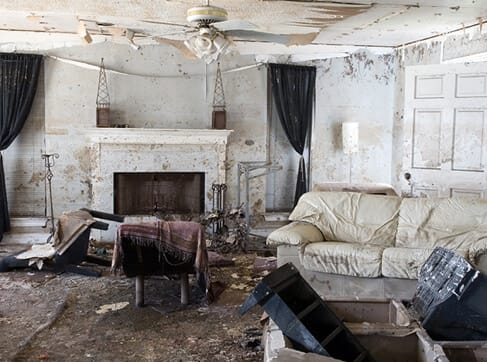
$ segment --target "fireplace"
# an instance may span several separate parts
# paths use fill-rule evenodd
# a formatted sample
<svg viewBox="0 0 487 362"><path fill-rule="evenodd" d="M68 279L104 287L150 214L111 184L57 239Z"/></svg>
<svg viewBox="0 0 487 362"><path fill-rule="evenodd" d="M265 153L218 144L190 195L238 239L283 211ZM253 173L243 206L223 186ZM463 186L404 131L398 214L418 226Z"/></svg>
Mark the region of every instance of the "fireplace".
<svg viewBox="0 0 487 362"><path fill-rule="evenodd" d="M170 214L200 214L204 212L205 206L204 192L205 182L205 174L201 172L118 172L114 174L114 211L116 214L129 215L150 215L155 213Z"/></svg>
<svg viewBox="0 0 487 362"><path fill-rule="evenodd" d="M211 189L213 184L222 184L226 182L226 162L227 140L232 130L192 129L183 130L126 128L96 128L84 130L90 145L90 189L91 209L128 215L125 222L142 222L153 218L154 206L162 213L168 212L164 208L182 211L193 210L207 212L211 210L213 202ZM177 178L180 174L199 175L199 181L178 182L167 190L163 178L167 173ZM129 196L132 190L140 187L145 190L144 202L139 205L138 197L126 196L119 197L115 195L121 187ZM116 223L96 237L100 240L114 240L116 233ZM128 185L121 186L116 178L122 174L128 175ZM130 180L130 174L148 178L143 182ZM164 195L173 197L170 206L165 206L166 199L160 198ZM191 202L186 199L194 189L198 191L198 196L190 196ZM154 187L154 177L161 185ZM184 191L175 188L184 185ZM156 198L153 194L159 194Z"/></svg>

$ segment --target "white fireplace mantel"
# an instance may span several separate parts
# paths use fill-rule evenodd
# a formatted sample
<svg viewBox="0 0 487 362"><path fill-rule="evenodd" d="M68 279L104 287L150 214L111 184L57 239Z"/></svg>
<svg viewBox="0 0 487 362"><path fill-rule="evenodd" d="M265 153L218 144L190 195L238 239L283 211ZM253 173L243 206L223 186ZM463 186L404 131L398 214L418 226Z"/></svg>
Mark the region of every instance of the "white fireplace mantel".
<svg viewBox="0 0 487 362"><path fill-rule="evenodd" d="M200 129L163 129L141 128L93 128L83 131L92 143L111 144L170 144L174 145L187 144L197 145L218 144L226 144L229 136L234 131L230 130Z"/></svg>
<svg viewBox="0 0 487 362"><path fill-rule="evenodd" d="M192 172L205 173L205 211L210 211L212 206L211 191L213 184L224 184L226 180L226 162L227 140L232 130L186 129L152 129L130 128L97 128L84 131L89 144L91 179L91 208L110 212L114 212L114 174L122 172L136 173L141 172ZM109 240L115 236L115 228L111 229L99 236L103 240Z"/></svg>

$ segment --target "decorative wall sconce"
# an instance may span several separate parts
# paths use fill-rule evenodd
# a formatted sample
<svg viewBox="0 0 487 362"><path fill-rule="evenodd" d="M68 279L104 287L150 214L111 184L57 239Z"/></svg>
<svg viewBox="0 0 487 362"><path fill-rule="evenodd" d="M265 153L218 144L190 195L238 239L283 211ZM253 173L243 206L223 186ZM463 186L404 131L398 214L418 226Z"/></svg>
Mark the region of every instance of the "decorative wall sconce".
<svg viewBox="0 0 487 362"><path fill-rule="evenodd" d="M220 64L218 61L217 67L216 78L215 83L213 105L212 118L212 129L226 129L226 119L225 100L222 77L220 68Z"/></svg>
<svg viewBox="0 0 487 362"><path fill-rule="evenodd" d="M110 127L110 99L108 91L108 87L106 73L104 63L102 57L100 66L98 88L97 92L96 107L96 123L97 127Z"/></svg>
<svg viewBox="0 0 487 362"><path fill-rule="evenodd" d="M354 153L358 153L359 149L359 122L343 122L342 125L342 147L345 154L349 156L349 183L353 182L352 181L352 156Z"/></svg>

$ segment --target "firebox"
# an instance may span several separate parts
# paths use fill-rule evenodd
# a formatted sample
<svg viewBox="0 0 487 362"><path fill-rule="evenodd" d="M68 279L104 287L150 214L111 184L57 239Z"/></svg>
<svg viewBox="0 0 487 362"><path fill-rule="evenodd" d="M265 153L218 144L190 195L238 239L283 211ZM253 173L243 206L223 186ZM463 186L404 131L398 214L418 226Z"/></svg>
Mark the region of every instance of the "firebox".
<svg viewBox="0 0 487 362"><path fill-rule="evenodd" d="M205 173L201 172L145 172L139 173L130 172L128 173L114 173L114 212L123 215L151 215L156 213L167 214L200 214L204 212L205 202L204 192L205 178Z"/></svg>

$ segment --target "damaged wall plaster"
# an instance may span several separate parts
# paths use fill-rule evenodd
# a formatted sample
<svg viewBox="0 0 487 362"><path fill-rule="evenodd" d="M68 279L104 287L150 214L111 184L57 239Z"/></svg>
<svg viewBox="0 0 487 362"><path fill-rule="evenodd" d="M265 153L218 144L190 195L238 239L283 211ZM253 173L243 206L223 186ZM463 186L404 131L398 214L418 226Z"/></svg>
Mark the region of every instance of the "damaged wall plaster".
<svg viewBox="0 0 487 362"><path fill-rule="evenodd" d="M311 183L348 180L348 160L341 149L340 124L346 121L360 122L360 151L353 159L352 178L353 182L387 182L404 191L407 186L402 176L403 148L404 66L426 64L439 64L441 59L441 41L432 41L398 49L394 55L376 55L364 50L345 58L327 59L313 62L317 69L315 120L311 148ZM113 115L112 122L137 127L166 128L209 128L215 70L201 62L185 59L173 48L162 46L147 46L137 52L123 45L105 43L91 46L89 52L83 47L55 50L52 55L98 64L102 56L106 65L123 71L161 75L163 77L108 76ZM44 64L44 92L38 92L30 119L36 119L36 132L42 133L40 145L31 152L34 163L39 161L43 138L47 140L43 151L60 153L54 171L54 197L55 213L89 206L92 184L87 143L82 134L84 129L95 127L95 101L99 73L47 58ZM227 108L227 129L235 130L229 138L226 169L227 202L236 206L237 180L237 163L243 161L265 161L267 157L267 69L263 66L230 73L224 73L223 78ZM35 210L25 208L25 214L40 215L44 214L43 199L43 184L37 176L43 171L42 166L33 172L31 163L25 163L15 158L18 148L29 144L22 135L3 155L8 164L7 180L12 210L19 215L31 196ZM251 181L251 211L261 214L265 209L265 178L257 178ZM225 56L222 61L222 70L255 64L253 56ZM16 193L25 186L17 176L31 171L32 175L31 195L20 198ZM469 44L465 39L460 45L456 42L445 42L445 53L461 46L468 52Z"/></svg>
<svg viewBox="0 0 487 362"><path fill-rule="evenodd" d="M390 182L392 126L391 122L393 109L394 81L394 56L375 55L366 51L362 51L345 58L330 59L317 62L316 103L316 111L312 145L312 184L330 181L348 182L349 176L348 156L343 153L341 142L341 123L346 122L359 122L360 131L359 152L352 157L352 182Z"/></svg>
<svg viewBox="0 0 487 362"><path fill-rule="evenodd" d="M111 104L111 123L136 127L175 129L209 129L211 124L211 106L213 95L215 64L207 66L202 62L185 59L173 48L162 46L146 46L138 53L125 46L106 43L90 46L89 52L83 47L56 50L50 54L63 58L71 59L98 65L102 56L108 69L116 69L122 72L133 73L157 74L157 77L144 77L107 73ZM37 98L45 102L45 112L41 123L45 124L46 152L61 154L55 166L53 183L55 191L53 196L56 214L66 211L90 206L92 202L93 166L90 162L89 143L84 132L95 127L95 104L99 72L63 62L47 57L44 64L45 74L45 94L39 93ZM223 80L227 104L227 129L235 130L229 140L226 166L227 200L230 205L236 205L237 176L237 162L242 161L261 161L266 159L266 114L267 108L266 67L258 67L224 74ZM251 185L251 209L257 213L264 212L264 181L256 178ZM233 69L255 63L254 58L249 56L225 57L221 69ZM10 176L10 190L17 188L16 181ZM144 168L145 159L139 159L140 168ZM213 167L214 157L209 155L208 161ZM106 205L105 210L111 210L112 205ZM42 211L28 214L43 214L43 204ZM187 144L190 149L197 147Z"/></svg>

